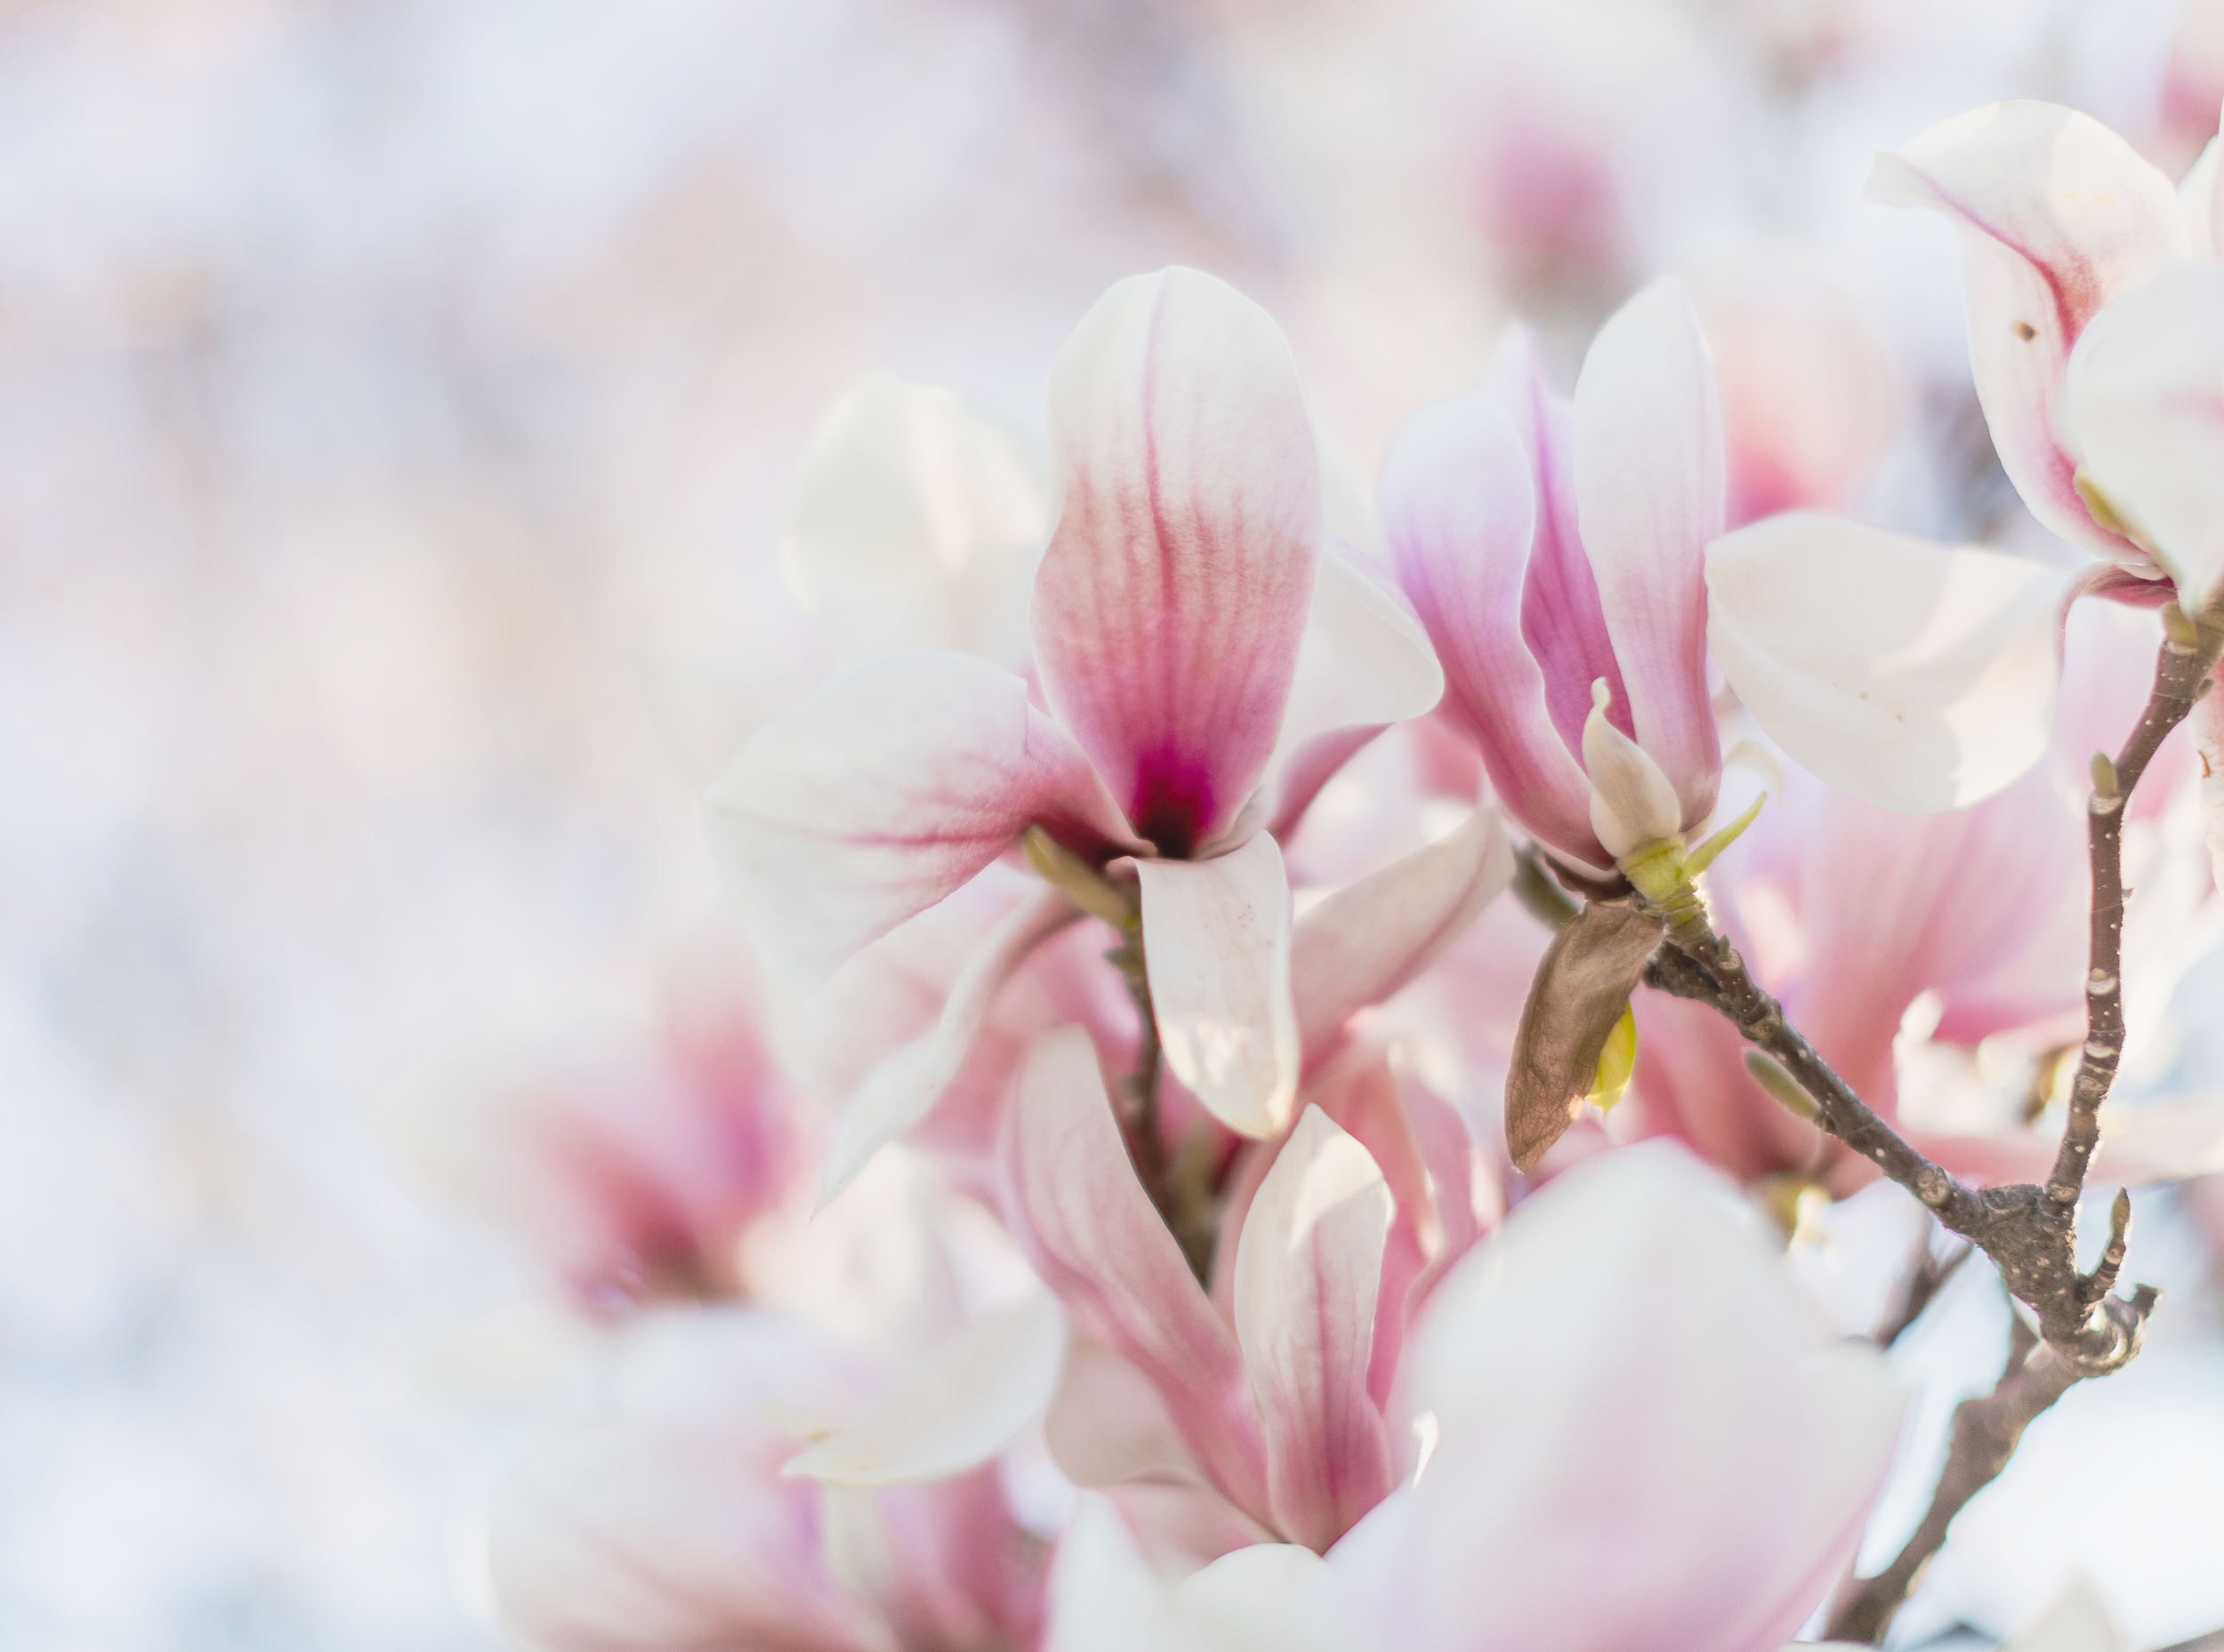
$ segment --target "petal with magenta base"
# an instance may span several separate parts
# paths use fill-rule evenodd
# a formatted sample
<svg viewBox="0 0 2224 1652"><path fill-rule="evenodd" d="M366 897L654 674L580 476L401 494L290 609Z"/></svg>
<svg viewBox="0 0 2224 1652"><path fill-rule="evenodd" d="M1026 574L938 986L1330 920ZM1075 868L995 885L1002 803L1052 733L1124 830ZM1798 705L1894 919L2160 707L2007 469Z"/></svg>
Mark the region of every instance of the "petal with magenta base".
<svg viewBox="0 0 2224 1652"><path fill-rule="evenodd" d="M1138 831L1168 854L1184 856L1223 831L1254 790L1278 737L1310 600L1325 507L1316 437L1288 348L1268 315L1218 279L1180 268L1120 282L1085 318L1053 367L1050 413L1053 483L1060 490L1057 524L1035 581L1031 616L1036 656L1049 702L1094 762Z"/></svg>

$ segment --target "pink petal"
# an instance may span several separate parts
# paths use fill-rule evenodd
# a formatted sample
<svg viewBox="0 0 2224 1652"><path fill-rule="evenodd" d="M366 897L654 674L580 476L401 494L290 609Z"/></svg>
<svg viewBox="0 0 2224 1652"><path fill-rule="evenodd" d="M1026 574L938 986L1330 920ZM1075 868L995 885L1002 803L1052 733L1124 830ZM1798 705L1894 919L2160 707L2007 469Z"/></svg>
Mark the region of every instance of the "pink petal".
<svg viewBox="0 0 2224 1652"><path fill-rule="evenodd" d="M948 1092L967 1062L1000 990L1039 945L1083 915L1061 891L1046 887L1032 892L1001 920L976 950L952 985L933 1028L876 1065L850 1100L822 1173L820 1205L838 1196L881 1148L924 1120Z"/></svg>
<svg viewBox="0 0 2224 1652"><path fill-rule="evenodd" d="M1449 834L1323 899L1298 921L1292 946L1291 977L1299 1037L1308 1063L1324 1054L1351 1015L1393 995L1438 960L1511 880L1515 867L1512 851L1496 809L1480 810Z"/></svg>
<svg viewBox="0 0 2224 1652"><path fill-rule="evenodd" d="M1402 1390L1409 1415L1433 1415L1438 1442L1416 1483L1388 1497L1328 1557L1342 1600L1393 1646L1422 1652L1503 1646L1543 1652L1609 1647L1709 1647L1746 1652L1781 1648L1851 1555L1898 1434L1903 1395L1873 1351L1816 1348L1745 1202L1731 1185L1664 1143L1606 1153L1554 1180L1443 1283L1409 1349Z"/></svg>
<svg viewBox="0 0 2224 1652"><path fill-rule="evenodd" d="M2144 565L2146 552L2093 521L2074 484L2079 455L2062 428L2061 391L2069 353L2091 318L2161 259L2188 252L2184 215L2169 181L2112 131L2082 113L2044 102L2017 101L1988 106L1941 123L1921 134L1899 155L1879 155L1866 190L1871 201L1938 210L1962 230L1972 363L1978 393L2004 469L2037 518L2058 534L2108 560Z"/></svg>
<svg viewBox="0 0 2224 1652"><path fill-rule="evenodd" d="M1216 1117L1243 1135L1267 1136L1277 1132L1288 1120L1299 1076L1300 1047L1292 995L1290 894L1278 846L1269 834L1260 833L1242 848L1211 861L1139 860L1146 965L1155 1016L1169 1068Z"/></svg>
<svg viewBox="0 0 2224 1652"><path fill-rule="evenodd" d="M2066 576L2022 559L1973 549L1943 547L1834 518L1797 512L1755 524L1716 540L1706 557L1712 648L1730 684L1766 733L1796 761L1843 791L1890 810L1928 811L1969 804L2010 784L2045 751L2053 720L2058 615Z"/></svg>
<svg viewBox="0 0 2224 1652"><path fill-rule="evenodd" d="M1390 1471L1382 1419L1367 1392L1376 1305L1393 1200L1372 1156L1316 1107L1308 1108L1252 1204L1239 1239L1234 1288L1236 1326L1264 1431L1270 1503L1277 1528L1287 1539L1324 1550L1389 1490Z"/></svg>
<svg viewBox="0 0 2224 1652"><path fill-rule="evenodd" d="M1629 727L1621 670L1608 631L1597 582L1581 535L1576 492L1574 412L1567 401L1552 391L1526 327L1509 327L1487 375L1486 390L1511 418L1521 438L1535 478L1535 533L1529 544L1521 600L1521 635L1543 672L1546 700L1555 729L1571 753L1579 749L1583 726L1591 706L1591 683L1604 676L1613 689L1625 730Z"/></svg>
<svg viewBox="0 0 2224 1652"><path fill-rule="evenodd" d="M1037 1271L1084 1326L1144 1373L1157 1388L1184 1439L1218 1486L1239 1506L1262 1519L1267 1515L1265 1451L1235 1336L1213 1308L1136 1176L1110 1108L1093 1046L1082 1030L1067 1027L1037 1038L1019 1076L1007 1116L1004 1156L1010 1223Z"/></svg>
<svg viewBox="0 0 2224 1652"><path fill-rule="evenodd" d="M1682 804L1685 828L1703 824L1712 811L1720 780L1720 749L1705 673L1707 606L1704 557L1707 544L1722 532L1726 488L1722 431L1712 374L1696 316L1679 285L1664 278L1643 290L1608 321L1588 351L1575 398L1575 467L1583 537L1627 697L1635 740L1668 776Z"/></svg>
<svg viewBox="0 0 2224 1652"><path fill-rule="evenodd" d="M772 962L805 988L822 984L846 956L957 889L1011 847L1029 824L1039 824L1078 850L1097 857L1141 847L1129 836L1087 760L1062 729L1028 705L1025 682L1003 669L968 655L920 653L887 656L842 673L761 730L710 789L705 800L708 837Z"/></svg>
<svg viewBox="0 0 2224 1652"><path fill-rule="evenodd" d="M1185 855L1224 829L1252 794L1277 741L1305 623L1324 515L1317 443L1290 353L1269 317L1222 283L1192 270L1174 269L1117 284L1081 324L1053 367L1049 423L1062 510L1035 584L1032 616L1037 658L1050 703L1092 758L1138 831L1169 855Z"/></svg>
<svg viewBox="0 0 2224 1652"><path fill-rule="evenodd" d="M1599 867L1610 864L1590 829L1588 782L1548 711L1545 677L1522 633L1525 570L1538 519L1537 490L1519 435L1490 396L1479 394L1424 408L1398 432L1384 459L1380 488L1387 534L1401 584L1428 632L1447 678L1446 707L1475 741L1502 802L1517 821L1553 847Z"/></svg>
<svg viewBox="0 0 2224 1652"><path fill-rule="evenodd" d="M2209 606L2224 594L2224 265L2186 262L2165 269L2093 320L2074 353L2069 368L2069 398L2089 482L2168 568L2188 608Z"/></svg>

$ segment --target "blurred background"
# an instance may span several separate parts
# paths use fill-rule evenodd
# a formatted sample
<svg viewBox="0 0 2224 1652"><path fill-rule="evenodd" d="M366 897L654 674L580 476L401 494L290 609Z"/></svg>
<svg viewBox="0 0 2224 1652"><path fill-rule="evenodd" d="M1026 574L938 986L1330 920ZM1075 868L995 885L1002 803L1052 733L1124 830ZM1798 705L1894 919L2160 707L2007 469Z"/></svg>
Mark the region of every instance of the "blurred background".
<svg viewBox="0 0 2224 1652"><path fill-rule="evenodd" d="M1996 471L1970 391L1952 237L1935 221L1861 203L1869 155L1978 102L2024 94L2086 108L2176 174L2213 130L2224 87L2224 5L2202 0L12 0L0 10L0 1646L41 1652L445 1652L498 1644L471 1598L470 1517L505 1449L502 1417L565 1324L511 1244L421 1190L389 1147L391 1104L493 1042L645 1024L669 956L717 903L693 800L739 736L807 683L820 662L775 553L789 477L816 421L870 368L944 383L1030 424L1061 338L1112 280L1178 261L1222 274L1269 306L1292 337L1317 411L1366 477L1404 415L1472 378L1508 314L1527 314L1564 370L1617 300L1664 267L1686 276L1715 335L1745 513L1826 502L1913 531L2044 545Z"/></svg>

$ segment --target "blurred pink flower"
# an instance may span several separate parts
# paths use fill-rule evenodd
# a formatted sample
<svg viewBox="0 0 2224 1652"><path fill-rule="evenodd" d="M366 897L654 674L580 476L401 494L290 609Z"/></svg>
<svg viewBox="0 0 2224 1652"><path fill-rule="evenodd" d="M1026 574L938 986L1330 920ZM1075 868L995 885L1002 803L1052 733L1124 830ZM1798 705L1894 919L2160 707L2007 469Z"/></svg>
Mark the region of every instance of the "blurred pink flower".
<svg viewBox="0 0 2224 1652"><path fill-rule="evenodd" d="M1382 509L1401 583L1419 612L1446 671L1447 708L1475 744L1503 807L1542 842L1569 861L1600 873L1638 843L1691 831L1713 812L1721 759L1706 678L1704 547L1722 528L1724 461L1714 383L1696 321L1680 287L1664 279L1644 290L1605 325L1587 354L1572 407L1550 391L1526 334L1510 334L1481 391L1423 411L1400 434L1383 464Z"/></svg>
<svg viewBox="0 0 2224 1652"><path fill-rule="evenodd" d="M974 1461L924 1484L831 1484L789 1466L823 1419L866 1409L890 1384L883 1363L774 1316L729 1310L673 1310L637 1326L622 1350L609 1414L560 1429L527 1455L499 1488L487 1519L486 1559L504 1623L545 1652L693 1652L706 1647L776 1647L802 1652L1016 1652L1036 1643L1043 1575L1032 1541L1015 1523L995 1466Z"/></svg>
<svg viewBox="0 0 2224 1652"><path fill-rule="evenodd" d="M656 1037L596 1053L557 1047L508 1064L496 1075L420 1094L390 1121L398 1147L449 1197L516 1232L585 1304L604 1311L658 1296L716 1297L745 1293L737 1247L746 1228L788 1201L814 1158L815 1125L767 1046L753 970L739 948L725 944L681 958L668 993L666 1023Z"/></svg>

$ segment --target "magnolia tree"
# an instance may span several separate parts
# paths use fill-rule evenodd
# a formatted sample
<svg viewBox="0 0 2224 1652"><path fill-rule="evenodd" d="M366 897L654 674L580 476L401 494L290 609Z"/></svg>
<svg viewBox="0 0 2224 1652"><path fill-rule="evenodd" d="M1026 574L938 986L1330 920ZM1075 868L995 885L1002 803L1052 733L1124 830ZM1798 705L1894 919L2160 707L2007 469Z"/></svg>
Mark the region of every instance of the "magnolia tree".
<svg viewBox="0 0 2224 1652"><path fill-rule="evenodd" d="M1220 280L1180 268L1120 282L1081 321L1052 371L1044 447L946 393L874 379L837 408L807 459L782 554L845 665L759 729L710 791L706 818L767 979L689 1001L665 1045L593 1084L507 1092L448 1176L522 1221L608 1330L604 1407L528 1453L489 1511L486 1554L506 1624L547 1652L702 1648L1770 1649L1803 1632L1878 1641L1960 1511L2063 1392L2137 1358L2158 1294L2131 1283L2128 1196L2215 1160L2224 1110L2193 1098L2112 1108L2115 1076L2167 999L2224 842L2224 181L2214 144L2177 189L2106 128L2051 105L2004 104L1946 122L1876 165L1873 195L1946 214L1962 230L1976 386L2004 467L2038 520L2093 559L2079 569L1793 511L1724 532L1731 471L1708 343L1682 287L1656 280L1604 323L1566 396L1517 325L1473 391L1412 416L1368 498L1317 426L1275 321ZM1998 1385L1962 1406L1928 1513L1881 1572L1853 1567L1908 1404L1881 1353L1971 1257L2017 1303ZM1768 1219L1884 1181L1925 1224L1888 1326L1824 1343ZM2113 1646L2105 1613L2073 1594L2029 1644ZM2077 1221L2088 1192L2114 1201L2083 1255Z"/></svg>

